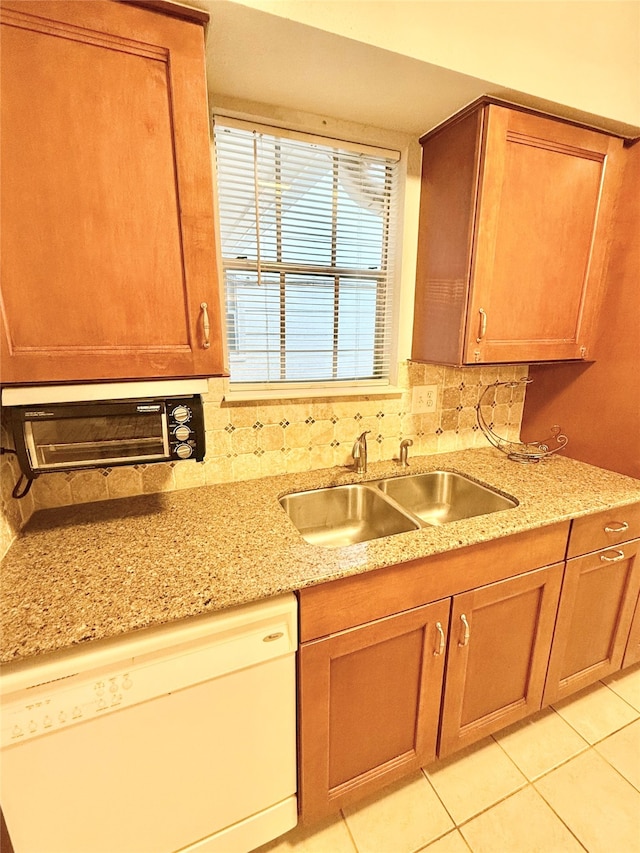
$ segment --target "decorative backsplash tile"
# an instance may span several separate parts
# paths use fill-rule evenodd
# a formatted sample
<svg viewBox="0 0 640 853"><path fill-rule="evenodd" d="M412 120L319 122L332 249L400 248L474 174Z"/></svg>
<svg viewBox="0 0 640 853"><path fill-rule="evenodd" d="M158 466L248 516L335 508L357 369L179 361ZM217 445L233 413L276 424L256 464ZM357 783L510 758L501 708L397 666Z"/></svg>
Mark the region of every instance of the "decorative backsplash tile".
<svg viewBox="0 0 640 853"><path fill-rule="evenodd" d="M401 393L393 397L369 396L330 399L284 400L243 403L224 400L225 379L209 379L209 390L204 399L207 451L204 463L184 462L129 466L45 475L36 480L27 498L15 501L10 493L20 474L16 459L10 455L3 456L0 474L2 503L0 517L0 555L5 552L16 533L36 509L149 493L350 464L354 441L361 432L369 429L368 448L370 461L396 458L402 438L413 439L410 455L421 455L488 445L476 422L476 406L485 387L499 381L507 381L528 375L527 365L478 366L455 368L407 362L400 366L399 385ZM524 385L512 389L501 387L487 395L485 417L502 437L518 440L524 401ZM411 390L414 385L436 385L438 389L436 411L425 414L411 414ZM9 438L3 429L2 444L8 446Z"/></svg>

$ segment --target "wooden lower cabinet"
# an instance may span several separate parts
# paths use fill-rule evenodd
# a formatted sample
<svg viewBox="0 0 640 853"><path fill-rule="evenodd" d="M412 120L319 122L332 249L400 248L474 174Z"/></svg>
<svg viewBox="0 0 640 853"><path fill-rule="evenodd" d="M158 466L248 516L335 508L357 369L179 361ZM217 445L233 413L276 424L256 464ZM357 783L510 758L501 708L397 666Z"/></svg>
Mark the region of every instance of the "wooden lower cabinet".
<svg viewBox="0 0 640 853"><path fill-rule="evenodd" d="M300 797L302 821L308 824L423 766L435 758L442 689L450 602L448 598L301 645L299 656L300 724Z"/></svg>
<svg viewBox="0 0 640 853"><path fill-rule="evenodd" d="M640 586L640 539L580 557L568 560L544 696L545 705L554 702L620 669L628 642L629 633Z"/></svg>
<svg viewBox="0 0 640 853"><path fill-rule="evenodd" d="M557 564L457 595L453 599L442 721L438 754L443 757L491 733L540 709L562 581L563 564Z"/></svg>

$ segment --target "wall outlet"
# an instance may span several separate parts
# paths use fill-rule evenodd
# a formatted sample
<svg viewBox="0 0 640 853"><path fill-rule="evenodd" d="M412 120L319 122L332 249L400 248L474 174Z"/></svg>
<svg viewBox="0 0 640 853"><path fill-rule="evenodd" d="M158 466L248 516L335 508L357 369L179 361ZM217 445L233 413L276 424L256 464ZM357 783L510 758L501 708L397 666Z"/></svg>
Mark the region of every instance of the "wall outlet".
<svg viewBox="0 0 640 853"><path fill-rule="evenodd" d="M435 412L437 403L437 395L438 385L427 385L425 386L414 386L412 390L412 397L411 410L412 414L418 414Z"/></svg>

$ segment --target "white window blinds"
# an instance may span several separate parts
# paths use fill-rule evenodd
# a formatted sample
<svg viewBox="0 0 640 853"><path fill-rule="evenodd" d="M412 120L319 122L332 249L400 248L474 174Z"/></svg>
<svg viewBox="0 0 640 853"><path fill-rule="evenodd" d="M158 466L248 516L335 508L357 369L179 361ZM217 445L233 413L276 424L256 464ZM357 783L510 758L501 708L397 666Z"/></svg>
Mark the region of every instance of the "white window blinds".
<svg viewBox="0 0 640 853"><path fill-rule="evenodd" d="M366 149L359 151L335 141L281 134L278 130L226 124L224 119L215 119L219 217L225 288L228 350L232 383L320 382L387 379L389 371L393 308L393 264L396 210L397 155Z"/></svg>

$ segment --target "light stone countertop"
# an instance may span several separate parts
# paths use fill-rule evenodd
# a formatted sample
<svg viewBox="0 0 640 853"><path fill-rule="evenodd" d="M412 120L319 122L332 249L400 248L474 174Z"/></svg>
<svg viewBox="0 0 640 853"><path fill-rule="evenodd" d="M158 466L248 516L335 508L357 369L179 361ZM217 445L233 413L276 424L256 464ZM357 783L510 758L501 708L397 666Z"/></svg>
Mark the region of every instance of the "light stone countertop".
<svg viewBox="0 0 640 853"><path fill-rule="evenodd" d="M16 661L89 641L114 637L131 631L246 603L330 580L514 534L575 517L640 501L640 481L556 455L542 463L527 465L512 462L493 447L411 458L409 471L402 471L396 461L372 463L365 477L343 467L39 511L28 522L0 566L1 662ZM289 492L439 469L461 472L518 500L517 508L336 549L310 545L302 539L276 499Z"/></svg>

